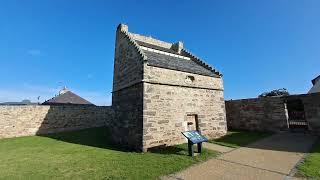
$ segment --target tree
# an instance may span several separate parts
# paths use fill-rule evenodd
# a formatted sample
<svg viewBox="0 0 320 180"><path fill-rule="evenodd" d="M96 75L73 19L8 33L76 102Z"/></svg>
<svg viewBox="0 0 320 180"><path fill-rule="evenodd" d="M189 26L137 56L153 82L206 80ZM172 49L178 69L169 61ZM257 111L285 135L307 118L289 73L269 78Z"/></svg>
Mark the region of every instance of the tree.
<svg viewBox="0 0 320 180"><path fill-rule="evenodd" d="M283 88L281 89L279 89L273 90L269 92L265 92L259 95L259 98L263 97L267 97L280 96L287 96L289 95L289 91L288 93L287 89Z"/></svg>

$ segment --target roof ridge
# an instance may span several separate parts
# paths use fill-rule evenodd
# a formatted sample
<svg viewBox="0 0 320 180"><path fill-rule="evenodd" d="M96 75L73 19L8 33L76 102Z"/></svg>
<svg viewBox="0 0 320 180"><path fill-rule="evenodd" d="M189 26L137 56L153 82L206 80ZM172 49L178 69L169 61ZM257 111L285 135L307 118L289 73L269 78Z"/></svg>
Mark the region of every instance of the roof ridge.
<svg viewBox="0 0 320 180"><path fill-rule="evenodd" d="M87 104L94 104L89 101L78 95L71 91L69 91L67 92L62 94L56 95L53 97L49 99L44 101L42 104L50 103L54 103L57 104L59 100L61 101L61 98L64 97L74 97L86 103ZM59 102L63 104L68 104L64 102L63 102ZM85 103L80 103L83 104ZM70 103L69 101L68 103Z"/></svg>
<svg viewBox="0 0 320 180"><path fill-rule="evenodd" d="M218 71L215 71L217 70L213 67L209 65L202 60L198 57L194 55L189 51L184 48L181 50L185 53L186 53L187 56L191 57L191 61L192 60L195 62L208 70L209 70L217 75L219 75L221 78L222 74Z"/></svg>
<svg viewBox="0 0 320 180"><path fill-rule="evenodd" d="M121 29L120 32L124 34L125 36L129 41L135 48L141 56L144 62L145 61L147 60L147 57L144 53L140 47L130 35L128 32Z"/></svg>

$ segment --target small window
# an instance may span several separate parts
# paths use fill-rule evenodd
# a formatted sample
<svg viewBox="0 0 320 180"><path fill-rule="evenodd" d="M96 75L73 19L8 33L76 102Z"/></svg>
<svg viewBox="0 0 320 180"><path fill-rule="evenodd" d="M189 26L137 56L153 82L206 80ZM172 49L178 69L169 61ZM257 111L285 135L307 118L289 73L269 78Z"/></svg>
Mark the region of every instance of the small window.
<svg viewBox="0 0 320 180"><path fill-rule="evenodd" d="M185 81L187 83L191 83L195 80L194 76L187 75Z"/></svg>

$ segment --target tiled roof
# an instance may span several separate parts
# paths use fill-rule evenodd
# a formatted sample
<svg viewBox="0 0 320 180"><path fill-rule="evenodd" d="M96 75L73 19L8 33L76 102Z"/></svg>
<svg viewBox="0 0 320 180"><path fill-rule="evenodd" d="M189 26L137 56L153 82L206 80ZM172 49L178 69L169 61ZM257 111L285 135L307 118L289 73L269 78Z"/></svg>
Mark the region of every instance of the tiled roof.
<svg viewBox="0 0 320 180"><path fill-rule="evenodd" d="M70 91L69 91L67 92L66 92L44 102L43 105L62 105L66 104L73 105L95 105L90 102L75 94Z"/></svg>

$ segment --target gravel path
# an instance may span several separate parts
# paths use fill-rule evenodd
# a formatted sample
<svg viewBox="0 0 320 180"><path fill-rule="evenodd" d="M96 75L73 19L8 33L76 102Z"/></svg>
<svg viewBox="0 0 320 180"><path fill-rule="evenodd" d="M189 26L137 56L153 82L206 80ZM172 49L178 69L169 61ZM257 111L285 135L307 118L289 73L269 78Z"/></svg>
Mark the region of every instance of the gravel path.
<svg viewBox="0 0 320 180"><path fill-rule="evenodd" d="M261 140L246 147L242 147L223 154L217 158L208 161L191 167L181 172L162 178L165 179L196 179L207 180L218 179L229 180L233 179L254 180L265 180L273 179L271 180L282 179L297 179L290 177L290 172L301 159L311 148L317 137L307 134L283 132Z"/></svg>

